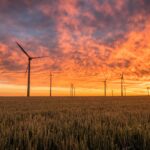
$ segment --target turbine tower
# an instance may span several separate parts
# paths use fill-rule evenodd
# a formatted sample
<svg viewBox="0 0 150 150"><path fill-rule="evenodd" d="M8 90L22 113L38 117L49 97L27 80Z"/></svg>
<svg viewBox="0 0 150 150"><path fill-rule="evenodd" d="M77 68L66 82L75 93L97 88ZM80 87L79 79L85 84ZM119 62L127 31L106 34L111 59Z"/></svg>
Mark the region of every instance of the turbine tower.
<svg viewBox="0 0 150 150"><path fill-rule="evenodd" d="M75 86L73 90L74 90L73 93L75 97Z"/></svg>
<svg viewBox="0 0 150 150"><path fill-rule="evenodd" d="M107 94L107 79L106 79L102 82L104 82L104 96L108 95Z"/></svg>
<svg viewBox="0 0 150 150"><path fill-rule="evenodd" d="M149 93L150 87L147 87L148 96L150 96L150 91Z"/></svg>
<svg viewBox="0 0 150 150"><path fill-rule="evenodd" d="M71 82L70 91L70 96L75 96L75 88L73 84Z"/></svg>
<svg viewBox="0 0 150 150"><path fill-rule="evenodd" d="M52 95L52 73L50 71L50 98Z"/></svg>
<svg viewBox="0 0 150 150"><path fill-rule="evenodd" d="M108 73L106 77L105 71L104 73L103 71L104 77L104 81L102 81L104 84L104 96L107 96L107 82L109 75Z"/></svg>
<svg viewBox="0 0 150 150"><path fill-rule="evenodd" d="M124 93L123 92L123 86L124 78L124 74L122 72L121 77L121 95L122 97Z"/></svg>
<svg viewBox="0 0 150 150"><path fill-rule="evenodd" d="M107 96L107 80L106 77L104 81L99 81L102 82L104 83L104 96Z"/></svg>
<svg viewBox="0 0 150 150"><path fill-rule="evenodd" d="M27 89L27 97L31 96L30 95L30 75L31 65L31 61L34 59L38 59L43 58L48 56L36 57L31 57L23 48L17 41L16 43L22 52L27 56L28 60L28 68L27 66L28 76Z"/></svg>
<svg viewBox="0 0 150 150"><path fill-rule="evenodd" d="M72 84L71 82L70 89L70 96L72 96Z"/></svg>

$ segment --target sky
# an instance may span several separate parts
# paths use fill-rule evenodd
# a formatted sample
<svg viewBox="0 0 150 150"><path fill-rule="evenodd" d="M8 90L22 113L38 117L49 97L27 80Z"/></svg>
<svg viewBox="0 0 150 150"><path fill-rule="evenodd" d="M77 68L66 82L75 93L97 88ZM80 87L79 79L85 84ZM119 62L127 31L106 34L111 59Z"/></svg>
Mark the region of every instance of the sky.
<svg viewBox="0 0 150 150"><path fill-rule="evenodd" d="M49 95L49 73L52 72L53 78L53 95L64 95L68 96L70 92L70 84L73 83L76 89L76 95L103 95L104 91L104 80L107 79L107 95L111 95L113 91L113 95L120 95L120 81L121 73L124 73L124 87L127 95L147 95L147 87L150 87L150 4L150 0L65 0L0 0L0 75L0 96L22 96L26 95L27 76L26 70L28 61L26 56L22 53L16 44L16 41L20 43L25 50L32 56L48 56L50 57L31 61L31 95Z"/></svg>

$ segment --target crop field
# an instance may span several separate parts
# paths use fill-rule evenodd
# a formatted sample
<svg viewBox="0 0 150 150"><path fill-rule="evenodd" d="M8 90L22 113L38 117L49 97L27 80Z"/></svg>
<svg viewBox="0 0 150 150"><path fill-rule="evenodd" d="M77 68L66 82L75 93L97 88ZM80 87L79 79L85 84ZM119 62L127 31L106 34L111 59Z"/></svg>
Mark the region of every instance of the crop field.
<svg viewBox="0 0 150 150"><path fill-rule="evenodd" d="M58 150L107 150L150 150L150 97L145 97L51 97L53 98L45 97L33 97L29 98L21 97L0 97L0 149L12 150L16 149L21 150L36 150L34 149L45 150L51 149Z"/></svg>

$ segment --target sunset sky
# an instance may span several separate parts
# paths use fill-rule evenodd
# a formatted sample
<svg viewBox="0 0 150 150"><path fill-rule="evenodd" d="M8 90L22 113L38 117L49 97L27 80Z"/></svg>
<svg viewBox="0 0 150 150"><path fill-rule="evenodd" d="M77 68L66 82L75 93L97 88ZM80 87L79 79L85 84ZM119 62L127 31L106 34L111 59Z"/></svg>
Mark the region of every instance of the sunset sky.
<svg viewBox="0 0 150 150"><path fill-rule="evenodd" d="M107 94L111 95L113 89L114 95L120 95L120 74L124 72L124 84L126 88L127 95L147 95L147 87L150 87L150 0L0 0L0 96L22 96L26 95L27 76L26 71L28 59L20 50L15 43L17 40L31 56L49 56L48 58L33 60L31 66L31 95L49 95L49 72L51 71L53 75L53 95L69 95L70 85L72 82L76 88L76 95L103 95L103 82L105 77L108 79Z"/></svg>

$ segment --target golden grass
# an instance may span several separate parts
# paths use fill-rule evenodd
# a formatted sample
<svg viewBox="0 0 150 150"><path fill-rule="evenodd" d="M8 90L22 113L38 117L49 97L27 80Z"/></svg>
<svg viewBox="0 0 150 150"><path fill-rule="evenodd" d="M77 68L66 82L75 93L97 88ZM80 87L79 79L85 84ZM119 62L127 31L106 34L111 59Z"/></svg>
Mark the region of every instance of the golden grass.
<svg viewBox="0 0 150 150"><path fill-rule="evenodd" d="M134 149L139 150L150 150L150 97L71 97L55 97L51 98L45 97L33 97L29 98L17 97L4 98L0 97L0 149L11 149L9 150L18 149L29 149L40 149L38 150L47 149L58 149L63 150L67 149L74 150L86 150L88 149L93 150L97 149L104 150L115 150L119 149L130 150Z"/></svg>

